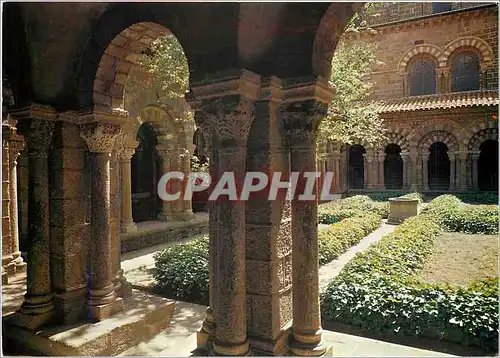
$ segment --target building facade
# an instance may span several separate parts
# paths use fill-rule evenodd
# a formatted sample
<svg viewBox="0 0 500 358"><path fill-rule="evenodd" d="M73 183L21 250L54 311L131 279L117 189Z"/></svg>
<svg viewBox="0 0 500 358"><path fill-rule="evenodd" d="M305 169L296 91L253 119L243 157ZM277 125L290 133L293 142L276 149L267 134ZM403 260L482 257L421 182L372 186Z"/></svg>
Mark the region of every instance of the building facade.
<svg viewBox="0 0 500 358"><path fill-rule="evenodd" d="M387 130L385 142L375 147L360 140L350 147L330 142L325 150L326 156L320 164L326 170L339 171L336 190L340 192L363 190L417 190L423 192L436 192L497 191L498 186L498 8L496 4L476 3L384 3L382 7L368 10L360 15L360 24L370 29L345 33L346 41L377 43L376 57L377 63L367 78L374 85L370 100L380 102L379 113L383 119Z"/></svg>

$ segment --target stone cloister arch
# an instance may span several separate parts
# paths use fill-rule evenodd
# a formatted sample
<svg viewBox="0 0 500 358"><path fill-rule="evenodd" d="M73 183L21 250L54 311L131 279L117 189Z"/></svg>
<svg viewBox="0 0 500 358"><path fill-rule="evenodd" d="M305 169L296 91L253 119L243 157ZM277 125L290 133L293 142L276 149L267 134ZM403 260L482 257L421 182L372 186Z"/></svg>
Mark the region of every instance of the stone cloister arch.
<svg viewBox="0 0 500 358"><path fill-rule="evenodd" d="M41 249L39 259L28 262L29 282L25 303L17 315L24 320L9 323L9 339L19 339L14 330L22 321L35 331L43 324L58 326L54 317L65 323L77 323L90 317L101 322L121 309L127 286L120 266L119 199L125 190L119 187L118 172L124 170L125 150L136 145L135 115L128 111L124 98L127 77L136 63L137 56L158 36L169 30L178 37L187 54L191 79L190 104L196 112L195 118L205 137L217 173L234 170L240 173L250 170L310 171L315 169L315 140L319 118L325 115L332 94L328 85L329 65L341 33L358 4L244 4L234 3L206 4L162 3L62 5L57 3L22 4L30 18L21 20L32 57L24 59L37 71L31 79L34 94L26 107L12 109L30 153L30 199L39 201L41 210L28 213L29 227L37 227L36 236ZM221 355L247 355L250 350L271 355L328 353L322 341L319 302L316 229L308 229L316 220L316 203L310 203L306 216L298 203L281 200L260 202L258 198L250 203L215 202L210 211L210 308L199 335L199 346ZM261 30L266 29L267 47L260 44L242 49L238 44L247 43ZM268 18L252 15L261 10L274 14L280 25L267 23ZM90 212L83 209L83 188L90 190ZM61 244L49 250L53 231L57 234ZM57 188L49 193L49 180ZM92 172L89 183L82 179ZM138 112L151 105L166 109L150 102ZM33 271L37 273L36 282L31 280ZM64 190L74 184L77 190ZM48 169L58 165L59 172ZM49 218L57 217L57 222L49 222ZM125 337L116 337L120 345ZM87 149L89 161L84 165Z"/></svg>
<svg viewBox="0 0 500 358"><path fill-rule="evenodd" d="M498 179L498 128L494 127L488 128L484 128L475 132L468 142L468 149L470 154L469 159L469 166L471 174L469 179L469 183L472 190L483 190L487 189L492 190L498 190L498 185L494 186Z"/></svg>

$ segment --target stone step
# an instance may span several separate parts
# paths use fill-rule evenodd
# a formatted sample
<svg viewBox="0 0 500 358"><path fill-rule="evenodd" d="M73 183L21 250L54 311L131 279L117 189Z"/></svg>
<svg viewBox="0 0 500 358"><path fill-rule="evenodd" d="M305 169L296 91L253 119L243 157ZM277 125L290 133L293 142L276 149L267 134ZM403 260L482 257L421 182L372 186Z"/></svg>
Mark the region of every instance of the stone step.
<svg viewBox="0 0 500 358"><path fill-rule="evenodd" d="M9 345L30 352L35 352L41 355L58 356L62 355L79 356L112 356L117 355L129 348L151 339L169 327L174 311L175 301L136 290L133 290L132 295L123 300L124 310L101 322L70 325L64 325L43 329L38 332L32 332L18 327L9 323L11 315L4 316L3 334Z"/></svg>

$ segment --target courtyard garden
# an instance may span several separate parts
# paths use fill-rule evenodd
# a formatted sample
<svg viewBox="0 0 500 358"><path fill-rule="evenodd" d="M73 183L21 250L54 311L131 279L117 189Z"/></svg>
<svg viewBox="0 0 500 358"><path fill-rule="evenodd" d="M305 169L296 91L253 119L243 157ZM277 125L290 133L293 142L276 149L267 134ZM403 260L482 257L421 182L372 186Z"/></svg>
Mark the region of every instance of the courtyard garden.
<svg viewBox="0 0 500 358"><path fill-rule="evenodd" d="M462 199L451 195L442 195L424 204L420 215L406 220L391 233L352 258L321 294L323 327L334 330L339 325L355 327L362 332L408 337L422 337L452 342L466 346L479 347L486 353L495 352L498 342L498 205L484 204L495 202L490 193ZM378 228L389 215L389 199L392 195L358 195L320 205L318 210L319 238L319 264L323 266L335 260ZM208 305L209 267L209 238L203 235L187 243L177 244L155 254L155 266L151 271L156 283L155 291L170 298ZM425 198L417 192L403 195L424 202Z"/></svg>

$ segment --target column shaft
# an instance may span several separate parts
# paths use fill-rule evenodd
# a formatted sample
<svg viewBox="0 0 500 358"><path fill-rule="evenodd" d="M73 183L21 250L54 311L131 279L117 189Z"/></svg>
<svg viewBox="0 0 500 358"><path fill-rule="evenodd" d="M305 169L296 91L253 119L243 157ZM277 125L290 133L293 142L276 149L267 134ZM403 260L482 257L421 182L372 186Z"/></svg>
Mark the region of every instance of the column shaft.
<svg viewBox="0 0 500 358"><path fill-rule="evenodd" d="M422 159L423 181L423 190L425 191L429 191L428 176L428 154L424 154L426 153L422 154Z"/></svg>
<svg viewBox="0 0 500 358"><path fill-rule="evenodd" d="M136 231L137 227L133 221L132 208L132 199L131 176L131 157L134 153L131 151L123 151L120 156L121 182L121 231L125 233Z"/></svg>
<svg viewBox="0 0 500 358"><path fill-rule="evenodd" d="M249 348L247 338L246 309L246 281L245 258L245 203L241 201L231 201L227 196L219 198L215 204L218 218L217 239L217 288L217 302L214 308L216 324L214 347L215 352L219 355L243 355L247 353ZM245 148L240 147L218 148L219 164L219 179L226 172L233 172L236 179L236 188L241 185L245 172L246 152Z"/></svg>
<svg viewBox="0 0 500 358"><path fill-rule="evenodd" d="M478 164L479 154L473 153L472 156L472 189L475 191L479 190L478 177Z"/></svg>
<svg viewBox="0 0 500 358"><path fill-rule="evenodd" d="M449 190L452 191L456 190L456 186L455 177L456 179L455 172L455 152L454 154L453 152L449 154L450 164L450 183Z"/></svg>
<svg viewBox="0 0 500 358"><path fill-rule="evenodd" d="M30 242L27 246L27 292L20 312L26 314L45 314L53 310L54 306L52 300L50 266L49 192L49 179L48 152L54 126L53 122L31 119L29 124L23 122L21 126L27 125L24 134L28 149L28 164L29 168L28 185L28 236Z"/></svg>

